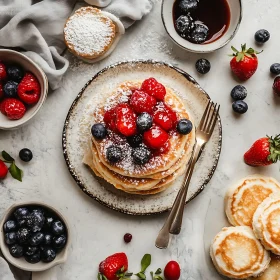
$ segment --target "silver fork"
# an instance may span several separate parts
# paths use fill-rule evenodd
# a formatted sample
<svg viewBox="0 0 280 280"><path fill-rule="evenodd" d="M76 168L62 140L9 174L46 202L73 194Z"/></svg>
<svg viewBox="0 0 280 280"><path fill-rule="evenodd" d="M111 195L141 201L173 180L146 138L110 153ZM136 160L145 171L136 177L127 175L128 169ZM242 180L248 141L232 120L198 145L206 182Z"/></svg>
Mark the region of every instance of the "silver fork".
<svg viewBox="0 0 280 280"><path fill-rule="evenodd" d="M196 131L196 142L190 163L189 164L185 177L184 183L177 195L173 205L170 213L163 227L159 233L155 244L157 248L163 249L168 247L169 241L169 233L175 234L179 234L181 230L183 216L186 199L187 194L189 185L191 179L195 164L201 152L205 145L209 140L215 127L218 116L220 105L216 104L209 100L199 125Z"/></svg>

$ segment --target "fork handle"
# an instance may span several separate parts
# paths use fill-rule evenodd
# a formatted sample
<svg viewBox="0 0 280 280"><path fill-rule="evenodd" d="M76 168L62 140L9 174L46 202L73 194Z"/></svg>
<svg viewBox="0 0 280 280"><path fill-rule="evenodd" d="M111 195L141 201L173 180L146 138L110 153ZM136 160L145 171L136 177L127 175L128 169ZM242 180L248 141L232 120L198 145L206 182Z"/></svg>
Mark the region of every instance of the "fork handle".
<svg viewBox="0 0 280 280"><path fill-rule="evenodd" d="M186 174L184 183L182 187L178 193L175 201L172 208L177 209L177 210L173 217L173 221L170 227L169 231L171 234L175 234L177 235L179 234L181 230L182 222L184 211L188 189L196 162L198 157L201 150L201 146L200 145L196 143L194 152Z"/></svg>

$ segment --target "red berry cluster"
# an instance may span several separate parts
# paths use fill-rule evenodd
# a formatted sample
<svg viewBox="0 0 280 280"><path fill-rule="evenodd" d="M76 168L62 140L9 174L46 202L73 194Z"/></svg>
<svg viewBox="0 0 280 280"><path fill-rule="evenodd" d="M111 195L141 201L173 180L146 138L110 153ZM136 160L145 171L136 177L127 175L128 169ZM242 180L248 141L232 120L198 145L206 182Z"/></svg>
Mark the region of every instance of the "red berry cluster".
<svg viewBox="0 0 280 280"><path fill-rule="evenodd" d="M38 102L40 97L41 91L40 85L36 77L30 72L22 73L22 77L14 75L11 69L11 75L9 75L9 66L4 63L0 61L0 112L8 118L12 120L17 120L22 118L25 114L28 106L34 105Z"/></svg>
<svg viewBox="0 0 280 280"><path fill-rule="evenodd" d="M142 113L147 113L151 115L153 119L152 127L143 132L143 143L149 148L155 150L156 153L162 153L167 152L170 146L169 143L169 136L168 132L176 128L177 120L177 115L164 101L166 93L165 87L154 78L149 78L144 81L140 89L134 90L128 102L119 104L115 107L105 112L104 117L104 121L108 129L109 129L116 133L129 137L133 136L139 133L139 130L137 126L137 116Z"/></svg>

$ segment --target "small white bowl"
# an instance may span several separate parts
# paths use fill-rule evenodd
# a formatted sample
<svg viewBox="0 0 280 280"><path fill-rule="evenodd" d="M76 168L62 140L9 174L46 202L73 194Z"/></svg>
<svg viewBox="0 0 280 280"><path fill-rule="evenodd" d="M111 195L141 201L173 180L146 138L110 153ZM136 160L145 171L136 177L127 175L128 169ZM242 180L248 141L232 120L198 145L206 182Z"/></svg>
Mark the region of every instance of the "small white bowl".
<svg viewBox="0 0 280 280"><path fill-rule="evenodd" d="M198 53L207 53L212 52L219 49L223 47L231 41L235 35L238 29L242 19L242 4L241 0L227 0L229 5L231 18L230 19L230 23L228 29L224 35L216 41L206 44L195 44L186 40L179 36L175 29L173 19L173 8L174 0L162 0L162 7L161 14L163 23L166 30L171 39L178 45L184 49L191 52Z"/></svg>
<svg viewBox="0 0 280 280"><path fill-rule="evenodd" d="M39 82L41 87L41 94L38 103L33 106L28 108L25 114L21 119L17 120L10 120L0 112L0 129L7 130L16 129L22 126L32 119L35 116L42 106L47 96L48 88L48 81L46 76L42 69L30 59L26 56L18 52L12 50L4 49L0 49L0 61L11 63L16 63L23 67L25 71L29 71L35 75Z"/></svg>
<svg viewBox="0 0 280 280"><path fill-rule="evenodd" d="M66 262L68 255L68 249L70 245L71 241L71 236L69 228L69 225L67 221L59 211L52 207L42 202L28 201L21 203L17 203L11 206L5 213L0 224L0 247L4 257L11 264L18 268L26 271L39 272L47 270L55 266ZM66 227L67 237L67 241L66 245L62 251L58 253L54 261L49 263L39 262L35 264L31 264L26 262L24 258L15 258L10 254L8 246L5 244L4 237L3 225L12 214L16 208L30 206L35 206L40 206L44 208L48 209L53 212L62 220Z"/></svg>

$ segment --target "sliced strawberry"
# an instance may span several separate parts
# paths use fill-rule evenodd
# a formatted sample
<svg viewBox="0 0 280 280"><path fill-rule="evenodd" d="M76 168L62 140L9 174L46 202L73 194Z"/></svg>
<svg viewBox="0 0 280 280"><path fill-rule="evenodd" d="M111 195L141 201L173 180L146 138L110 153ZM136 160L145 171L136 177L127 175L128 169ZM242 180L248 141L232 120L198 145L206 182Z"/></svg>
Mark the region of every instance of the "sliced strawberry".
<svg viewBox="0 0 280 280"><path fill-rule="evenodd" d="M174 128L176 127L177 121L177 114L167 105L163 102L158 102L154 109L153 119L154 117L154 122L156 123L164 129L164 130L169 131Z"/></svg>
<svg viewBox="0 0 280 280"><path fill-rule="evenodd" d="M150 79L146 79L142 84L141 89L142 90L155 98L160 101L163 101L166 94L166 90L164 86L155 79L153 78L148 78Z"/></svg>
<svg viewBox="0 0 280 280"><path fill-rule="evenodd" d="M168 133L163 130L162 128L157 125L153 125L153 127L147 131L145 133L144 131L143 140L144 144L148 146L149 148L154 149L159 149L164 146L164 144L168 141L169 137Z"/></svg>
<svg viewBox="0 0 280 280"><path fill-rule="evenodd" d="M105 123L108 128L115 132L117 131L116 124L116 115L115 108L113 108L105 112L103 119Z"/></svg>
<svg viewBox="0 0 280 280"><path fill-rule="evenodd" d="M153 108L156 104L157 103L155 98L154 98L145 92L140 90L135 90L132 95L130 99L130 104L133 109L136 113L142 113L146 112L148 113L152 113L153 109Z"/></svg>
<svg viewBox="0 0 280 280"><path fill-rule="evenodd" d="M122 103L117 106L115 110L116 114L116 126L119 132L124 135L128 137L128 136L132 136L136 134L137 130L136 120L137 116L136 115L128 104L124 103Z"/></svg>

